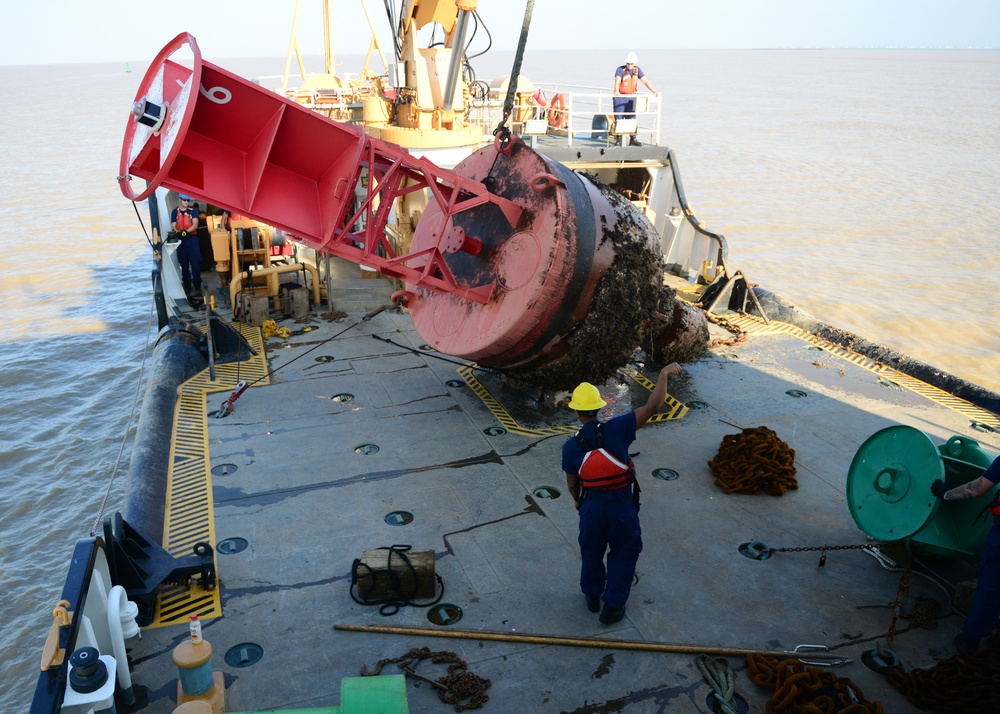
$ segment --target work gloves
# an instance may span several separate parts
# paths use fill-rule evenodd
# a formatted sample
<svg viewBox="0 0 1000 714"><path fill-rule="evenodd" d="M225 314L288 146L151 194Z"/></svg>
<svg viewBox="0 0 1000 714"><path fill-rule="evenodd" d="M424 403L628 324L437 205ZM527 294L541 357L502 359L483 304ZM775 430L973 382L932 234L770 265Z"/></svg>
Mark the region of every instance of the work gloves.
<svg viewBox="0 0 1000 714"><path fill-rule="evenodd" d="M936 497L943 500L946 492L950 490L944 482L940 479L937 479L932 482L930 489L932 494Z"/></svg>

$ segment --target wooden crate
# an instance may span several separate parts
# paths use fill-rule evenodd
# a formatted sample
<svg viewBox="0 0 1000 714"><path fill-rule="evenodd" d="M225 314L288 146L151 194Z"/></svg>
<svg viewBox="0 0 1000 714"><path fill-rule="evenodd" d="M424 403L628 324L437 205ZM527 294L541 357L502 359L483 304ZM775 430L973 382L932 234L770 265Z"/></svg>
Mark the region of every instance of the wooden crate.
<svg viewBox="0 0 1000 714"><path fill-rule="evenodd" d="M419 550L413 549L399 553L393 553L391 559L392 572L399 583L398 593L389 574L390 551L386 549L363 550L361 561L357 568L358 594L361 599L368 600L407 597L415 600L430 599L436 595L435 558L433 550ZM412 572L403 559L404 554L412 566ZM414 587L414 575L416 579L416 594L410 595Z"/></svg>

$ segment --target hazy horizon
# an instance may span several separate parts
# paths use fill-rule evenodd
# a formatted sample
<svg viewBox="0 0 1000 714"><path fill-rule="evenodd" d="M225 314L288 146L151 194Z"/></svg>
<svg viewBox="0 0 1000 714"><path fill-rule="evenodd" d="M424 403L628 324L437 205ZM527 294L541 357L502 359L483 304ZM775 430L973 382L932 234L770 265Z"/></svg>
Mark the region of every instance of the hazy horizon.
<svg viewBox="0 0 1000 714"><path fill-rule="evenodd" d="M527 45L528 51L548 50L791 49L931 49L1000 50L1000 2L991 0L816 0L806 3L796 0L704 0L694 3L671 0L646 4L629 15L618 17L603 0L575 0L568 14L565 1L535 0ZM148 61L175 36L186 31L195 36L206 58L286 57L291 44L295 0L175 0L165 6L143 3L124 4L103 0L81 3L74 0L51 0L45 3L19 3L7 9L9 33L0 48L0 66L47 65ZM344 0L333 4L334 49L337 54L364 54L372 39L368 19L382 48L392 47L391 28L382 3ZM479 22L470 22L472 52L516 49L526 5L483 0L478 7ZM311 56L324 53L320 0L302 0L295 40L303 54ZM628 31L608 32L610 22L626 21Z"/></svg>

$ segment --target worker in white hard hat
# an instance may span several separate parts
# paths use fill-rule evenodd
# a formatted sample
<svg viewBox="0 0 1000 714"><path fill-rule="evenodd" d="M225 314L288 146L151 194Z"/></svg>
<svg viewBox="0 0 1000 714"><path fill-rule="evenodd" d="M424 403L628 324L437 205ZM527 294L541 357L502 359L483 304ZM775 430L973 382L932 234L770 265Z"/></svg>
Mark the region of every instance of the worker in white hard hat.
<svg viewBox="0 0 1000 714"><path fill-rule="evenodd" d="M616 119L632 118L636 116L636 100L635 96L638 88L638 82L641 81L656 97L660 96L639 66L637 56L634 52L629 52L626 57L625 63L616 69L614 84L613 110ZM630 146L642 146L635 134L631 134L629 142Z"/></svg>
<svg viewBox="0 0 1000 714"><path fill-rule="evenodd" d="M636 437L636 431L655 415L664 402L669 376L682 374L683 370L676 362L661 369L654 387L645 405L601 423L597 414L606 405L597 387L587 382L581 383L573 392L569 407L575 411L583 427L563 447L562 466L566 476L568 489L580 514L579 539L582 562L580 583L589 611L600 614L600 622L612 625L623 618L642 544L635 467L627 451Z"/></svg>

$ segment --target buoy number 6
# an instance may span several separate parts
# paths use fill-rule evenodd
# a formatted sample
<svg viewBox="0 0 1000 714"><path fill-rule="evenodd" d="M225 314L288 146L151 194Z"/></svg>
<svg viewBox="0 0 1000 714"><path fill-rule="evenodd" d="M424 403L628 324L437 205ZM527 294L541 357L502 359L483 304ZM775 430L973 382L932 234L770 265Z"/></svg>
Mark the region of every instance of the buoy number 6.
<svg viewBox="0 0 1000 714"><path fill-rule="evenodd" d="M200 85L200 93L209 100L221 105L230 102L232 98L232 94L230 90L220 86L216 86L209 89L205 89L204 85ZM183 87L184 83L178 79L177 82L179 86Z"/></svg>

